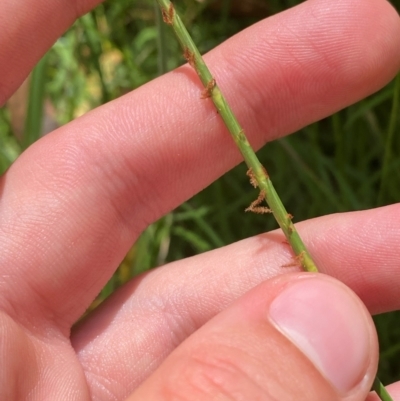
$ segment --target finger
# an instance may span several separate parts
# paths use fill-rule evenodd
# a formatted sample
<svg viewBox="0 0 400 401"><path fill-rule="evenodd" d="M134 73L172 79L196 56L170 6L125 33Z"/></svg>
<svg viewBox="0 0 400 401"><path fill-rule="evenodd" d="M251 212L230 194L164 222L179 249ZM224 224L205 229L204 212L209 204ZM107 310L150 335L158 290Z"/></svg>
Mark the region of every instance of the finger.
<svg viewBox="0 0 400 401"><path fill-rule="evenodd" d="M241 241L232 245L164 266L134 280L120 289L73 332L72 343L85 370L88 383L94 394L101 400L107 394L113 394L116 399L123 399L150 375L172 350L189 336L253 287L280 274L301 270L296 264L280 230ZM367 306L371 313L380 313L400 308L400 272L398 268L400 232L396 217L400 212L400 204L373 210L332 215L296 224L320 271L334 276L353 289Z"/></svg>
<svg viewBox="0 0 400 401"><path fill-rule="evenodd" d="M266 282L247 294L227 310L218 315L190 337L167 358L160 367L128 400L221 400L244 399L317 401L327 399L334 401L344 400L363 401L369 392L377 369L378 353L377 337L372 319L360 300L343 284L327 276L303 274L281 276Z"/></svg>
<svg viewBox="0 0 400 401"><path fill-rule="evenodd" d="M10 96L16 90L33 67L56 40L60 36L65 32L70 25L79 17L101 2L101 0L60 0L56 1L44 0L24 0L20 1L8 0L1 0L0 9L0 108Z"/></svg>
<svg viewBox="0 0 400 401"><path fill-rule="evenodd" d="M200 88L187 66L89 114L40 141L26 152L11 168L4 179L0 214L2 243L7 252L3 253L1 267L6 272L13 271L12 278L5 274L3 297L10 313L25 317L36 326L41 319L60 326L68 333L70 325L80 316L108 279L139 233L147 224L178 205L238 162L239 155L209 102L199 100ZM377 0L366 3L358 0L333 2L323 0L304 3L300 6L252 27L209 54L208 61L217 78L250 135L253 143L258 146L267 140L286 133L336 110L376 89L393 76L400 63L400 29L398 17L387 3Z"/></svg>

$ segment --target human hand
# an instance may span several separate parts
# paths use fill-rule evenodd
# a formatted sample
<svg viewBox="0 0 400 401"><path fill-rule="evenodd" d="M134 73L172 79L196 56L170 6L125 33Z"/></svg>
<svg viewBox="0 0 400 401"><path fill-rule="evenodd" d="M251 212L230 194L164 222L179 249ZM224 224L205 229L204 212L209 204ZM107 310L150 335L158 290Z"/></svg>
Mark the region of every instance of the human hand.
<svg viewBox="0 0 400 401"><path fill-rule="evenodd" d="M240 157L209 102L198 99L201 90L190 68L185 66L57 130L30 147L2 178L0 212L1 269L0 322L0 399L9 401L34 400L144 400L201 399L365 400L375 373L378 347L373 324L364 306L348 287L327 276L302 273L282 266L290 262L291 254L280 232L269 233L151 271L124 286L70 333L71 327L105 284L139 233L151 222L172 209L240 161ZM249 28L205 56L220 85L257 147L328 115L382 87L400 68L400 25L398 16L384 0L310 1ZM358 294L372 314L400 307L398 262L400 231L394 217L400 212L399 204L375 210L331 216L297 224L320 270L340 279ZM1 3L0 52L0 105L12 93L45 50L76 18L97 2L55 2L30 0ZM394 398L400 400L399 383L391 387ZM313 345L301 338L315 336Z"/></svg>

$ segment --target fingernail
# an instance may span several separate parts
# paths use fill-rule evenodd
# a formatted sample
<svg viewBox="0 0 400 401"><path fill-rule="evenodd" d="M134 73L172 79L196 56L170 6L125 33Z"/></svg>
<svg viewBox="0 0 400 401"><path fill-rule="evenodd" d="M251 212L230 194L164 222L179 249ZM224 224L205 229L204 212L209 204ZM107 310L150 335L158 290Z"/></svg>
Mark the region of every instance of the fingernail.
<svg viewBox="0 0 400 401"><path fill-rule="evenodd" d="M310 276L288 284L270 305L270 318L277 328L303 352L321 373L335 386L339 393L344 394L348 392L358 384L366 374L370 353L369 320L361 303L355 295L341 283L315 276Z"/></svg>

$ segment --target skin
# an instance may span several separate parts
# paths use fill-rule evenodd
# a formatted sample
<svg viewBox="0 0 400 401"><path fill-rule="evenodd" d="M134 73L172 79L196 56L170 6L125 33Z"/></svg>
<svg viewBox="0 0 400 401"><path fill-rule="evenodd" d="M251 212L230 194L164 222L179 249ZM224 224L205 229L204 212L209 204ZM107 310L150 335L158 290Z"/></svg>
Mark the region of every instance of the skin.
<svg viewBox="0 0 400 401"><path fill-rule="evenodd" d="M164 215L241 161L238 153L208 100L200 100L201 88L191 69L186 65L86 115L46 136L27 150L2 177L0 184L0 359L0 400L91 400L254 399L273 400L277 393L282 400L365 400L376 367L377 341L372 339L365 368L370 374L369 382L357 383L349 394L339 394L299 350L294 347L265 320L264 313L282 286L300 279L304 273L283 266L291 263L291 254L279 232L263 234L217 250L159 268L128 283L71 332L71 328L105 284L142 230L151 222ZM376 91L392 79L400 68L400 23L398 13L384 0L310 0L295 8L258 23L225 42L204 57L256 148L324 117ZM400 204L373 210L329 216L299 223L297 227L321 271L341 280L361 298L371 314L400 308L400 272L398 268L400 232L397 222ZM0 106L13 93L46 50L79 16L98 4L92 0L1 0L0 9ZM224 386L210 386L210 370L224 378ZM220 357L233 368L228 371L208 358L222 352ZM398 382L389 387L395 400L400 400L400 386ZM248 379L258 376L271 383L268 389ZM315 280L329 280L332 286L341 286L337 281L320 275ZM271 363L260 363L256 356L271 356ZM366 331L374 333L371 320ZM234 346L225 348L221 338Z"/></svg>

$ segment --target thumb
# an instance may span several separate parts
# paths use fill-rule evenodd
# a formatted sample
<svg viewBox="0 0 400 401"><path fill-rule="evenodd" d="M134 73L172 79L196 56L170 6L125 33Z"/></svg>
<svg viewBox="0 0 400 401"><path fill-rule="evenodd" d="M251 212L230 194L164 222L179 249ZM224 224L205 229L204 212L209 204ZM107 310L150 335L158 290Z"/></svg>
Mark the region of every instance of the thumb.
<svg viewBox="0 0 400 401"><path fill-rule="evenodd" d="M292 400L300 401L343 400L349 401L365 400L373 382L377 367L378 355L377 337L372 319L360 299L347 287L335 279L321 274L298 273L284 275L265 282L252 290L193 334L166 358L164 362L149 379L145 381L129 399L129 401L144 400Z"/></svg>

